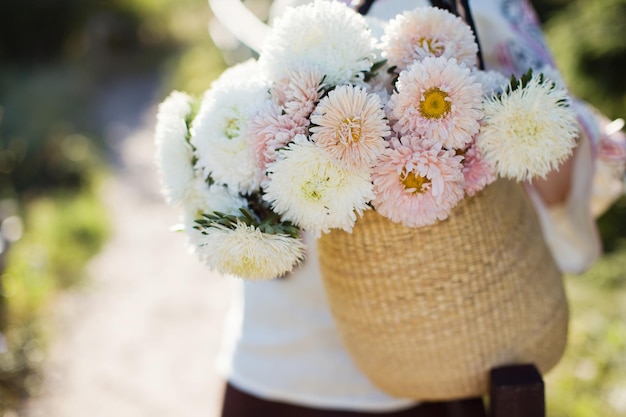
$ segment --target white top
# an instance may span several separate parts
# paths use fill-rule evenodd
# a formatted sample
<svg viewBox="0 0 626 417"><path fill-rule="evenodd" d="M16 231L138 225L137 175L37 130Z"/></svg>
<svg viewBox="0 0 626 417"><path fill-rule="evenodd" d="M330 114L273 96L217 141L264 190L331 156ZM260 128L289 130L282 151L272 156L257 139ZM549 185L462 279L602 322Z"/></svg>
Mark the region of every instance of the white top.
<svg viewBox="0 0 626 417"><path fill-rule="evenodd" d="M398 410L415 404L415 400L390 397L373 386L355 366L342 345L326 301L321 281L314 240L306 235L309 247L307 262L286 279L259 282L239 281L235 283L234 300L226 322L222 349L218 359L218 369L233 385L258 397L310 407L344 410L380 412ZM594 191L604 199L604 207L622 192L618 169L611 170L612 175L594 179L593 173L596 144L599 140L608 140L590 121L576 157L572 191L567 202L562 206L548 210L529 186L529 192L536 206L548 242L560 267L566 272L582 272L600 255L600 245L591 211L592 183L605 184L603 192ZM532 9L524 0L474 0L472 11L487 66L508 73L525 71L529 66L538 67L551 59L545 48ZM430 4L420 0L378 0L368 14L387 20L403 10ZM272 12L276 17L286 6L308 2L300 0L276 0ZM581 107L581 113L588 119L585 109ZM620 168L623 175L623 163Z"/></svg>

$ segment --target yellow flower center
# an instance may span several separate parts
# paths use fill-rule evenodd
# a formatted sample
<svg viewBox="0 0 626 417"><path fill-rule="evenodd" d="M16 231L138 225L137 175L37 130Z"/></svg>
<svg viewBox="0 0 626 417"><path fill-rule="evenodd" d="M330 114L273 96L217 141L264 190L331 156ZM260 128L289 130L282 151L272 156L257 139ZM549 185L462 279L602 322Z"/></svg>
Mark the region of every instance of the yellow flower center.
<svg viewBox="0 0 626 417"><path fill-rule="evenodd" d="M444 46L440 44L437 40L433 39L422 38L418 40L418 45L429 53L433 55L438 57L442 55L444 51Z"/></svg>
<svg viewBox="0 0 626 417"><path fill-rule="evenodd" d="M405 172L403 173L403 177L401 181L405 188L406 189L412 189L414 194L423 192L423 188L424 184L428 184L431 182L428 178L417 175L413 172Z"/></svg>
<svg viewBox="0 0 626 417"><path fill-rule="evenodd" d="M443 117L449 113L451 109L451 104L448 98L448 94L437 87L432 87L423 94L423 98L419 104L419 109L422 116L430 119Z"/></svg>
<svg viewBox="0 0 626 417"><path fill-rule="evenodd" d="M225 136L229 139L233 139L239 136L240 132L240 128L239 121L237 118L233 117L234 118L227 119L225 124L224 131Z"/></svg>
<svg viewBox="0 0 626 417"><path fill-rule="evenodd" d="M308 200L318 202L324 197L325 182L320 179L316 180L309 180L304 183L302 187L302 191L304 195Z"/></svg>
<svg viewBox="0 0 626 417"><path fill-rule="evenodd" d="M349 117L342 120L337 133L337 137L338 141L344 144L354 143L358 143L361 139L362 126L362 122L357 118L353 117Z"/></svg>
<svg viewBox="0 0 626 417"><path fill-rule="evenodd" d="M248 276L258 271L259 265L252 259L246 255L240 255L242 257L233 259L233 262L230 263L229 268L234 274L242 276Z"/></svg>

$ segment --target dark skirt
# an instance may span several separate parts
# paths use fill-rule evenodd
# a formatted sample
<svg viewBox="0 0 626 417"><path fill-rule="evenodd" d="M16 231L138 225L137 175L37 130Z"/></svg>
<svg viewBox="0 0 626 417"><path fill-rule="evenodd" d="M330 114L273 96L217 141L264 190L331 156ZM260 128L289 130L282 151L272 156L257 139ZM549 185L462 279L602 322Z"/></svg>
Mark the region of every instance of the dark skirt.
<svg viewBox="0 0 626 417"><path fill-rule="evenodd" d="M340 417L378 416L383 417L387 416L392 417L465 417L484 416L484 408L482 400L478 398L447 402L427 402L401 411L377 413L370 413L330 410L297 406L285 403L264 400L248 394L228 384L225 393L222 413L222 417Z"/></svg>

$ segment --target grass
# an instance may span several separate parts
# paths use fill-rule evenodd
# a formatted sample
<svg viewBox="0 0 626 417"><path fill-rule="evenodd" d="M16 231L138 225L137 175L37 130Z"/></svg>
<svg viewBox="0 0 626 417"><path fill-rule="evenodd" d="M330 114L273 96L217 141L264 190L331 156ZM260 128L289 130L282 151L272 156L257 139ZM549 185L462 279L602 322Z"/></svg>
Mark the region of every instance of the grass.
<svg viewBox="0 0 626 417"><path fill-rule="evenodd" d="M38 368L44 357L47 335L42 329L43 320L49 313L50 304L58 294L69 287L79 285L86 277L84 268L89 259L99 252L109 233L109 225L106 213L93 185L84 188L79 192L58 191L48 195L37 197L28 203L23 214L25 232L22 238L11 246L6 258L6 267L0 280L2 284L1 302L3 330L8 350L0 355L0 410L15 409L23 399L37 390L39 379Z"/></svg>
<svg viewBox="0 0 626 417"><path fill-rule="evenodd" d="M562 361L546 378L549 417L621 417L626 415L626 237L621 229L626 211L626 197L622 197L598 222L607 252L586 272L579 276L566 276L566 284L571 312L569 344Z"/></svg>
<svg viewBox="0 0 626 417"><path fill-rule="evenodd" d="M162 72L169 79L185 85L179 87L199 94L224 67L219 51L214 47L207 33L206 24L210 16L207 3L196 0L113 0L104 11L95 14L94 21L101 25L101 37L94 37L86 26L80 53L71 53L37 66L26 66L8 61L0 71L0 197L14 202L24 226L24 235L5 252L5 270L0 269L0 330L5 338L0 340L9 350L0 353L0 416L9 410L16 411L21 401L37 391L40 382L39 367L45 355L48 336L43 325L55 298L64 290L82 284L86 280L85 266L92 257L99 252L109 233L107 214L96 192L103 170L101 153L104 148L92 111L94 95L101 80L134 72ZM114 9L117 21L107 20Z"/></svg>
<svg viewBox="0 0 626 417"><path fill-rule="evenodd" d="M602 257L591 269L581 276L566 276L566 286L570 302L571 314L569 344L565 355L560 364L546 378L550 417L622 417L626 415L626 245L621 245L612 252Z"/></svg>
<svg viewBox="0 0 626 417"><path fill-rule="evenodd" d="M48 316L51 303L62 290L82 282L85 277L84 266L100 249L108 234L108 222L103 207L95 191L103 171L101 151L102 145L90 129L88 110L93 83L75 62L54 62L40 68L19 70L18 66L7 65L0 72L0 179L0 198L16 207L9 212L23 223L23 235L4 252L4 269L0 268L0 328L7 351L0 353L0 416L5 410L16 410L22 400L37 390L39 378L38 369L45 353L46 335L42 328L42 318Z"/></svg>

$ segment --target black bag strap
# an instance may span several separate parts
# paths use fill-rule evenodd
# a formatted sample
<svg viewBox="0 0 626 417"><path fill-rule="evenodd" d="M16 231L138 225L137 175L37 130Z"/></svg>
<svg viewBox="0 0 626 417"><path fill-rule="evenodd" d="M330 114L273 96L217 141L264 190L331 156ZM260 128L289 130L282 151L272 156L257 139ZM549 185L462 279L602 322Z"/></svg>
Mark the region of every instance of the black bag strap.
<svg viewBox="0 0 626 417"><path fill-rule="evenodd" d="M458 10L458 3L460 3L456 0L430 0L431 5L448 11L453 14L458 16L459 15Z"/></svg>
<svg viewBox="0 0 626 417"><path fill-rule="evenodd" d="M357 12L363 15L368 14L369 10L375 1L376 0L361 0L361 1L357 7Z"/></svg>
<svg viewBox="0 0 626 417"><path fill-rule="evenodd" d="M469 0L430 0L431 5L448 11L453 14L460 17L469 25L473 32L478 46L478 51L477 56L479 69L484 70L484 61L482 55L480 43L477 30L472 16L469 4ZM356 9L359 13L364 15L368 13L375 0L361 0Z"/></svg>

